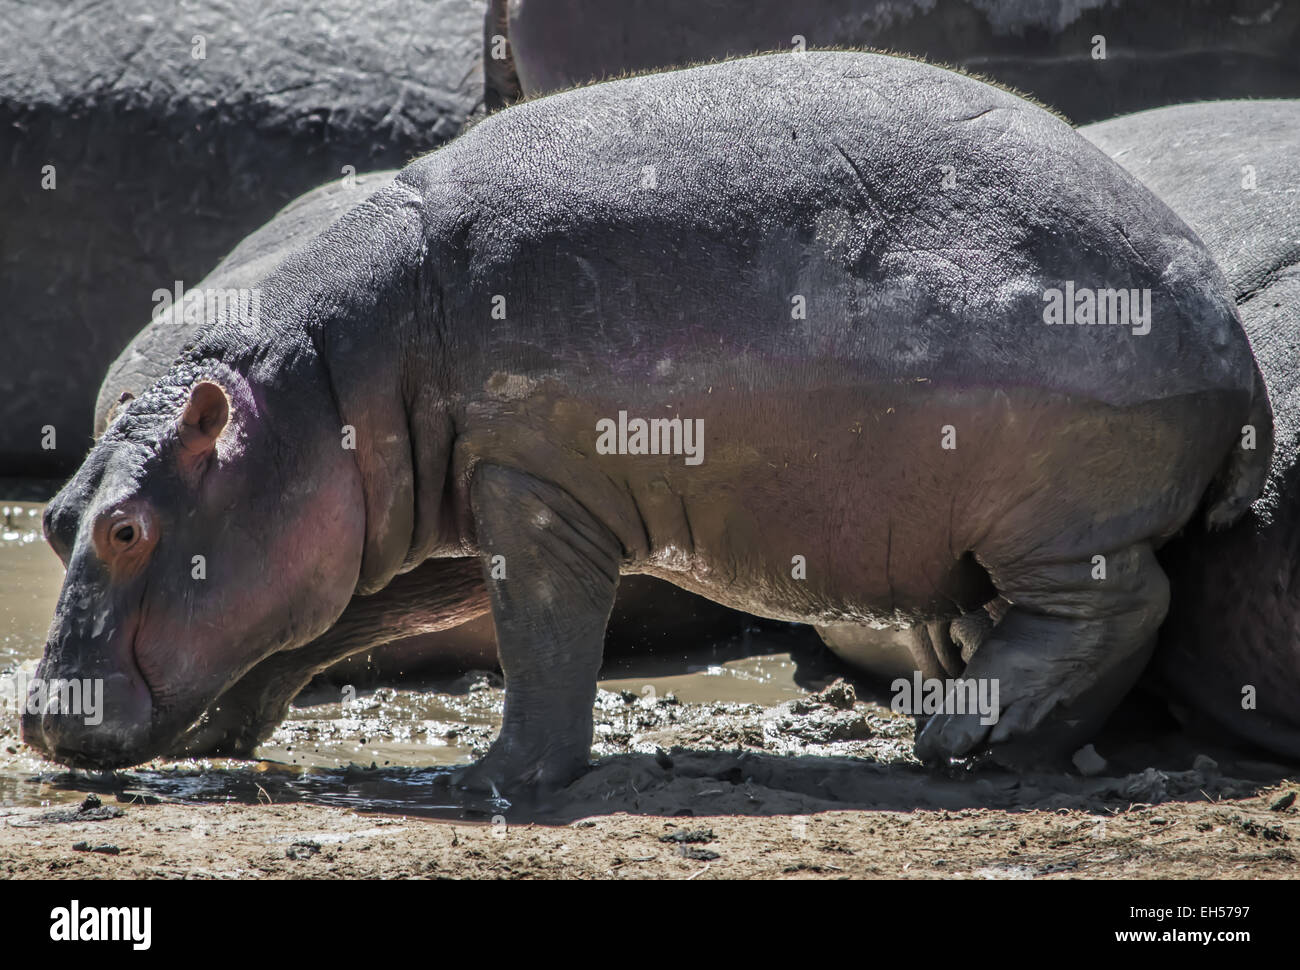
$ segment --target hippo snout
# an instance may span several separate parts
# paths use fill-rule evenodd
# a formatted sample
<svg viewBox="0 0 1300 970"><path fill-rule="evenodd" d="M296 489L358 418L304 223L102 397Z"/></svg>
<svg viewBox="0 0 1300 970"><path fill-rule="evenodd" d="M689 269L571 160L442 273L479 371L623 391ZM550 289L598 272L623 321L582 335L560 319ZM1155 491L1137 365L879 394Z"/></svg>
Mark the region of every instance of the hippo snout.
<svg viewBox="0 0 1300 970"><path fill-rule="evenodd" d="M24 741L51 759L73 767L103 769L124 767L147 759L157 752L151 751L152 701L148 689L140 680L121 673L97 677L56 676L43 677L38 675L29 685L21 723Z"/></svg>

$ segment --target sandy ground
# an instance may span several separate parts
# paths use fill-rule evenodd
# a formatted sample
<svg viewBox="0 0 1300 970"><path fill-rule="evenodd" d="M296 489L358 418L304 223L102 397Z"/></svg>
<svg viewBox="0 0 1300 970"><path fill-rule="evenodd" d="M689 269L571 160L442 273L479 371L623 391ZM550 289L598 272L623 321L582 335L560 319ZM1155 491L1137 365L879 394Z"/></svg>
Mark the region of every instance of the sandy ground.
<svg viewBox="0 0 1300 970"><path fill-rule="evenodd" d="M43 823L31 809L11 813L0 833L0 871L7 878L158 878L162 879L347 878L915 878L919 879L1144 878L1293 878L1299 873L1292 839L1300 833L1295 814L1269 811L1271 796L1220 803L1177 803L1100 815L1077 810L831 811L805 817L709 815L709 795L681 792L702 807L693 818L617 813L556 825L464 824L365 814L311 805L217 806L129 806L120 817L104 821Z"/></svg>
<svg viewBox="0 0 1300 970"><path fill-rule="evenodd" d="M53 797L46 806L0 808L0 877L7 878L748 878L1294 878L1300 874L1300 774L1122 721L1097 747L1108 759L1088 778L1076 771L1015 775L984 765L959 765L936 772L910 758L912 722L838 682L814 694L780 704L700 703L602 691L597 708L599 761L591 772L542 804L464 803L445 787L445 769L381 766L304 771L279 762L181 764L107 776L66 773L45 778ZM294 720L277 743L302 747L336 721ZM499 703L499 687L480 683L470 696L483 705ZM183 803L167 792L191 793Z"/></svg>

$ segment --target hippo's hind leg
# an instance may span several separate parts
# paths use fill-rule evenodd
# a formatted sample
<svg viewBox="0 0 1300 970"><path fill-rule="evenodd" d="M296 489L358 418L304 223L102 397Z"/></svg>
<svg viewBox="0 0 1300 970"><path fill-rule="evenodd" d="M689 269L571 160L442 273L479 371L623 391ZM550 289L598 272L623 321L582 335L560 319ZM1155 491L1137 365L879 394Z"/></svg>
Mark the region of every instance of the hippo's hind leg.
<svg viewBox="0 0 1300 970"><path fill-rule="evenodd" d="M917 755L927 761L966 755L988 745L999 762L1022 767L1066 755L1093 734L1136 681L1154 648L1155 634L1167 611L1170 588L1148 542L1142 542L1105 555L1103 570L1090 558L1064 562L1026 562L988 567L996 587L1012 605L967 665L964 677L980 686L979 696L991 696L995 687L1000 711L995 724L978 712L945 710L931 717L916 740Z"/></svg>
<svg viewBox="0 0 1300 970"><path fill-rule="evenodd" d="M593 707L605 631L618 584L621 544L601 522L562 489L515 470L485 464L476 470L470 493L505 680L504 716L500 734L485 757L461 772L459 784L481 791L563 786L579 774L588 763L593 733Z"/></svg>

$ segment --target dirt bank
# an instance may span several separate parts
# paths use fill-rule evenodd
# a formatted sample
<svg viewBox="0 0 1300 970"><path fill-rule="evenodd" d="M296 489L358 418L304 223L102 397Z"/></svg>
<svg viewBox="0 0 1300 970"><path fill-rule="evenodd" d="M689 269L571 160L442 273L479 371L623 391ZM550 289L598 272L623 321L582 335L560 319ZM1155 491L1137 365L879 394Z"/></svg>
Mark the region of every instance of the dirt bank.
<svg viewBox="0 0 1300 970"><path fill-rule="evenodd" d="M1168 878L1293 878L1300 875L1300 775L1123 720L1099 743L1093 777L1074 771L1013 775L981 764L931 771L910 758L911 721L839 682L777 705L685 702L675 697L602 692L597 704L599 761L592 771L556 797L535 805L461 799L444 785L448 769L395 766L304 768L283 762L162 763L111 775L51 771L29 778L48 804L0 808L0 875L6 878L85 877L214 878L320 877L659 878L842 877L989 878L1155 877ZM294 717L276 738L281 749L308 750L346 721ZM451 724L436 729L476 750L490 732ZM465 696L488 710L499 704L500 688L480 679ZM376 720L347 730L381 730L382 715L372 707ZM381 693L380 708L401 700Z"/></svg>

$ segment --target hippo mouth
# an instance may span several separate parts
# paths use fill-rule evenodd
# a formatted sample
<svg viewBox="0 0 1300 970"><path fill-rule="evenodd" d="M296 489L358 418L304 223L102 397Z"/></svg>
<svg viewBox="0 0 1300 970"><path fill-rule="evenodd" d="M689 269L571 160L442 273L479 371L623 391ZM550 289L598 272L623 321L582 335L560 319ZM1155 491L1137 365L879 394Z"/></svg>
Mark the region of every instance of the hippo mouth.
<svg viewBox="0 0 1300 970"><path fill-rule="evenodd" d="M160 750L157 740L162 733L162 711L155 701L158 695L139 662L137 648L143 617L143 590L131 628L112 652L120 659L107 670L91 671L89 676L82 676L82 671L56 671L51 678L43 672L44 663L36 670L45 687L79 681L83 686L83 698L88 692L98 697L98 708L67 712L52 709L47 697L41 705L39 714L30 713L30 701L22 716L22 734L25 742L50 759L74 768L104 770L126 767L150 759Z"/></svg>

